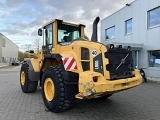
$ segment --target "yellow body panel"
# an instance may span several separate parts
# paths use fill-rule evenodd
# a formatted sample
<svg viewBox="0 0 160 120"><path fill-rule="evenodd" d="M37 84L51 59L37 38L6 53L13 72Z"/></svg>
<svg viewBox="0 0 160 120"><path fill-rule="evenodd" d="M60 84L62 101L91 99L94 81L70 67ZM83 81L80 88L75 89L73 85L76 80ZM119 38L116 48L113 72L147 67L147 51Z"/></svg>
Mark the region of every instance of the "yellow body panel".
<svg viewBox="0 0 160 120"><path fill-rule="evenodd" d="M77 41L79 40L75 41L71 44L66 46L58 45L57 46L58 49L55 50L58 50L53 52L59 53L63 56L61 57L74 57L75 61L76 59L77 67L78 69L75 71L73 72L77 72L79 73L83 71L82 69L81 60L81 47L84 47L89 49L89 50L91 54L92 50L96 50L98 55L100 53L101 53L100 47L101 49L102 44L89 41ZM93 64L93 57L90 53L90 70L93 71L93 66L92 68Z"/></svg>
<svg viewBox="0 0 160 120"><path fill-rule="evenodd" d="M79 82L79 94L76 95L76 98L84 99L85 98L94 98L105 95L105 94L109 94L124 90L134 87L142 83L142 78L138 70L136 70L134 71L135 77L123 79L114 80L112 81L106 80L104 76L102 74L95 72L88 71L80 73ZM93 81L93 77L97 77L98 79L98 81L96 82Z"/></svg>

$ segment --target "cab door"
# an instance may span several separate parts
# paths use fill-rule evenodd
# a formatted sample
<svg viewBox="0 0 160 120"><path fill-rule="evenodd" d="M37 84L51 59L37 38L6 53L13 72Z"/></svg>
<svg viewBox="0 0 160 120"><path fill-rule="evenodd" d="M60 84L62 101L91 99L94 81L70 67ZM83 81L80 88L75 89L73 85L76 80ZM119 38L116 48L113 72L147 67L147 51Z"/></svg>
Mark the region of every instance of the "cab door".
<svg viewBox="0 0 160 120"><path fill-rule="evenodd" d="M45 52L46 50L46 54L50 54L51 52L52 47L53 49L53 24L48 24L50 25L45 26L45 41L46 45L45 45L46 47Z"/></svg>

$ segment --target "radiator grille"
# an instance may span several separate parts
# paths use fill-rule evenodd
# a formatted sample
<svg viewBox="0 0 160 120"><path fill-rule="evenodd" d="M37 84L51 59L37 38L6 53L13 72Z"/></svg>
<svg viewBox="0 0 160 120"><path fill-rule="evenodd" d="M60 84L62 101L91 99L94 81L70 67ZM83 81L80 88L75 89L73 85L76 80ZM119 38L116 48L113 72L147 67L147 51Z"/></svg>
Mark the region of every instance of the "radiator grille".
<svg viewBox="0 0 160 120"><path fill-rule="evenodd" d="M119 78L124 78L133 77L133 75L132 70L133 72L132 65L132 52L129 50L122 48L116 48L114 49L107 49L109 50L105 53L105 57L108 58L109 62L110 63L106 65L106 71L107 69L110 73L110 79L112 80L121 79Z"/></svg>

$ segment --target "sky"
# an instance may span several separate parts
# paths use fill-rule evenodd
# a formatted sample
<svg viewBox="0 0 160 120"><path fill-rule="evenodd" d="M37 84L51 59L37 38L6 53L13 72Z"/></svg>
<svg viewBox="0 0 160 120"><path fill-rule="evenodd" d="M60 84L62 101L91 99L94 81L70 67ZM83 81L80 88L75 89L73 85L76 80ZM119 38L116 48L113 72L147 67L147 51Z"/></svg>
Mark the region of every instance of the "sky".
<svg viewBox="0 0 160 120"><path fill-rule="evenodd" d="M127 3L130 3L135 0L0 0L0 32L13 42L18 45L20 50L23 51L27 50L29 45L33 46L35 39L37 39L37 32L38 28L42 27L44 24L56 18L61 19L67 22L70 22L78 24L86 24L85 33L89 38L91 38L92 30L92 24L94 20L97 16L99 16L101 20L112 14L118 10L124 7ZM100 23L98 33L100 39Z"/></svg>

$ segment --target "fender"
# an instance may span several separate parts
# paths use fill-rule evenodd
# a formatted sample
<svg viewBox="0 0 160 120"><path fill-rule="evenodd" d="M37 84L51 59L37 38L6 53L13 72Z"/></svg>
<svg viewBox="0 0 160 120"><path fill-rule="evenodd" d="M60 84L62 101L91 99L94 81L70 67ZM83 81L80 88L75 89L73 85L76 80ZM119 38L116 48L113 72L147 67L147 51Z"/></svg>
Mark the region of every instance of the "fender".
<svg viewBox="0 0 160 120"><path fill-rule="evenodd" d="M61 60L62 56L59 54L46 54L44 57L44 59L50 58L54 58L59 62Z"/></svg>
<svg viewBox="0 0 160 120"><path fill-rule="evenodd" d="M65 69L66 67L64 61L63 63L63 58L69 58L67 55L67 57L63 54L64 55L56 54L46 54L44 58L43 64L41 70L39 71L44 71L46 67L47 68L49 66L53 65L57 65L55 61L54 63L50 62L50 64L46 64L47 60L52 61L54 59L56 62L57 60L57 63L61 63L59 62L62 61L61 66L63 69L63 77L65 80L67 85L68 84L78 84L79 74L77 73L71 72L73 71L67 71L69 70ZM72 55L71 58L73 58Z"/></svg>
<svg viewBox="0 0 160 120"><path fill-rule="evenodd" d="M58 64L59 64L62 59L61 60L62 56L59 54L45 54L44 57L43 63L40 71L42 72L46 71L45 70L48 66L52 66ZM47 62L48 59L50 62ZM55 63L51 62L54 61L55 61ZM56 61L57 61L57 62L56 63Z"/></svg>
<svg viewBox="0 0 160 120"><path fill-rule="evenodd" d="M39 81L40 79L40 70L39 66L40 62L39 59L31 59L24 61L27 62L28 66L28 73L30 81Z"/></svg>

